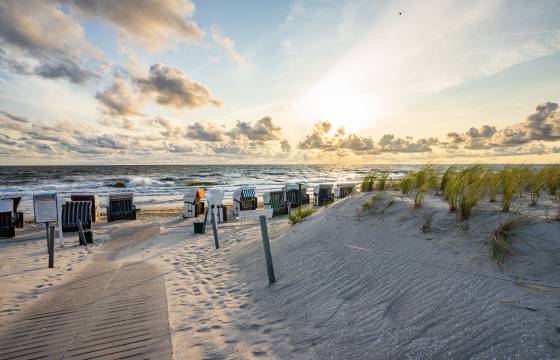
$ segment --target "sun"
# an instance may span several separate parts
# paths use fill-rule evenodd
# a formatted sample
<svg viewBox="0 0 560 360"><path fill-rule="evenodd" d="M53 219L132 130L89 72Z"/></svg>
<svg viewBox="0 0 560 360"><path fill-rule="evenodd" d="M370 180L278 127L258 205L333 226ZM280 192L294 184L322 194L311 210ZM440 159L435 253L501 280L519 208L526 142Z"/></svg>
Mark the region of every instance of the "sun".
<svg viewBox="0 0 560 360"><path fill-rule="evenodd" d="M351 87L346 80L329 77L321 81L307 90L296 104L296 110L305 118L313 122L329 120L334 128L344 127L347 133L356 133L365 129L371 126L376 114L376 107L373 97L366 92L362 92L358 89Z"/></svg>

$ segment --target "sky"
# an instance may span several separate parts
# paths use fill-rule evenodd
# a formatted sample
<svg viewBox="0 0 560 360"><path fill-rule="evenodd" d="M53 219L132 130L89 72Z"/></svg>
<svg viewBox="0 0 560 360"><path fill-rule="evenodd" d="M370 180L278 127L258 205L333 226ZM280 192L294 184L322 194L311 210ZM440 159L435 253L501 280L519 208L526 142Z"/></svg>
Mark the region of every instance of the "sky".
<svg viewBox="0 0 560 360"><path fill-rule="evenodd" d="M53 164L382 163L455 163L478 162L507 163L559 163L560 157L560 2L556 0L471 0L376 1L372 0L329 1L129 0L0 0L0 165Z"/></svg>

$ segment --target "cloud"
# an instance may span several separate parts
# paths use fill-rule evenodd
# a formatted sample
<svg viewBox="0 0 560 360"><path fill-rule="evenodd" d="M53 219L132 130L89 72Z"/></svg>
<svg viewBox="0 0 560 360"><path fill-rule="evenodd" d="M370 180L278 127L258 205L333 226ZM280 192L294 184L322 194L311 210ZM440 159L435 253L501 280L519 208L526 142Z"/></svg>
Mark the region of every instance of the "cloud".
<svg viewBox="0 0 560 360"><path fill-rule="evenodd" d="M64 78L76 83L82 83L94 76L94 72L83 67L84 59L91 59L95 61L103 61L103 55L101 51L90 44L86 39L84 30L79 23L64 12L54 1L44 1L22 0L20 1L5 1L0 3L0 43L3 49L2 62L6 64L11 71L21 74L29 75L33 74L48 78Z"/></svg>
<svg viewBox="0 0 560 360"><path fill-rule="evenodd" d="M491 144L504 145L517 145L539 140L544 141L555 141L560 139L560 111L558 111L558 103L548 102L536 107L535 112L528 116L525 121L510 127L501 130L495 133L491 140Z"/></svg>
<svg viewBox="0 0 560 360"><path fill-rule="evenodd" d="M275 125L270 117L266 116L261 119L256 121L254 125L248 122L242 122L238 121L235 127L225 134L235 139L242 137L244 137L250 140L261 141L269 141L281 139L281 127Z"/></svg>
<svg viewBox="0 0 560 360"><path fill-rule="evenodd" d="M281 146L281 150L284 152L290 152L291 150L291 146L288 140L287 139L283 139L280 143Z"/></svg>
<svg viewBox="0 0 560 360"><path fill-rule="evenodd" d="M332 150L333 145L333 141L327 137L328 132L330 132L332 126L330 122L326 121L322 121L315 124L311 134L306 135L303 141L298 144L298 149L313 149L328 150Z"/></svg>
<svg viewBox="0 0 560 360"><path fill-rule="evenodd" d="M84 83L91 78L95 78L100 77L92 71L82 68L74 61L70 59L63 59L55 63L45 63L41 64L34 69L35 74L45 78L52 79L64 78L74 83L79 84Z"/></svg>
<svg viewBox="0 0 560 360"><path fill-rule="evenodd" d="M179 108L185 107L194 108L209 105L222 106L223 101L213 96L206 87L187 78L186 74L179 69L167 67L159 63L151 66L148 77L135 79L143 93L154 94L158 103L164 105L170 105Z"/></svg>
<svg viewBox="0 0 560 360"><path fill-rule="evenodd" d="M132 115L138 113L140 105L137 92L125 79L116 77L113 81L112 85L104 91L98 92L96 93L95 98L104 106L104 110L109 113L115 115Z"/></svg>
<svg viewBox="0 0 560 360"><path fill-rule="evenodd" d="M194 124L189 126L187 131L186 136L190 139L209 142L219 142L223 140L222 132L218 129L211 126L206 127L198 122Z"/></svg>
<svg viewBox="0 0 560 360"><path fill-rule="evenodd" d="M235 42L231 39L225 36L215 23L211 28L211 36L214 43L223 48L226 53L231 60L239 64L242 64L246 62L245 58L238 53L235 47Z"/></svg>
<svg viewBox="0 0 560 360"><path fill-rule="evenodd" d="M425 139L419 139L418 141L414 142L412 137L400 138L395 138L395 136L391 134L385 134L379 141L378 143L382 152L399 153L407 153L428 152L432 151L431 145L434 145L438 143L437 139L433 138Z"/></svg>
<svg viewBox="0 0 560 360"><path fill-rule="evenodd" d="M2 110L1 112L0 110L0 114L4 115L7 118L15 122L22 123L28 123L29 121L26 117L18 116Z"/></svg>
<svg viewBox="0 0 560 360"><path fill-rule="evenodd" d="M107 21L116 27L124 38L129 39L140 44L149 50L156 50L173 45L176 41L196 42L205 35L192 19L195 9L193 2L189 0L123 0L115 1L67 0L71 5L72 10L85 17L96 17Z"/></svg>

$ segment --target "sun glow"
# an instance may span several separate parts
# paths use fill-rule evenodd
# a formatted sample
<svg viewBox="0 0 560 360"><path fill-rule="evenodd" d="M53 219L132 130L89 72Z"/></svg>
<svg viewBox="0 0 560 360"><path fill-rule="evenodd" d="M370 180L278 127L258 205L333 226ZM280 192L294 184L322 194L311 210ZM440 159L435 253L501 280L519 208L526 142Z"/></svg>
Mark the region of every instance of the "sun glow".
<svg viewBox="0 0 560 360"><path fill-rule="evenodd" d="M314 122L319 120L323 121L327 120L331 122L334 128L344 127L347 133L354 133L372 126L377 112L377 107L374 102L372 94L362 90L357 84L350 84L348 74L343 77L336 74L330 74L309 89L296 104L296 111L307 119Z"/></svg>

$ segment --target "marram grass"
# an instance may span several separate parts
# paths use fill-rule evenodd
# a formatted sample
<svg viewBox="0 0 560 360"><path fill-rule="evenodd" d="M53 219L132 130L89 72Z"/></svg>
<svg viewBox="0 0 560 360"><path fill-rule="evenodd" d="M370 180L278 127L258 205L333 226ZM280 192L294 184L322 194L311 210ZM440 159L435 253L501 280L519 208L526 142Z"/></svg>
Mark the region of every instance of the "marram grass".
<svg viewBox="0 0 560 360"><path fill-rule="evenodd" d="M298 209L287 217L289 221L292 225L302 221L305 218L313 214L316 211L313 209L304 209L298 208Z"/></svg>
<svg viewBox="0 0 560 360"><path fill-rule="evenodd" d="M490 248L491 256L499 265L503 264L507 257L513 255L511 250L512 238L516 229L523 225L523 219L519 217L512 217L500 223L497 228L493 231L490 243Z"/></svg>

